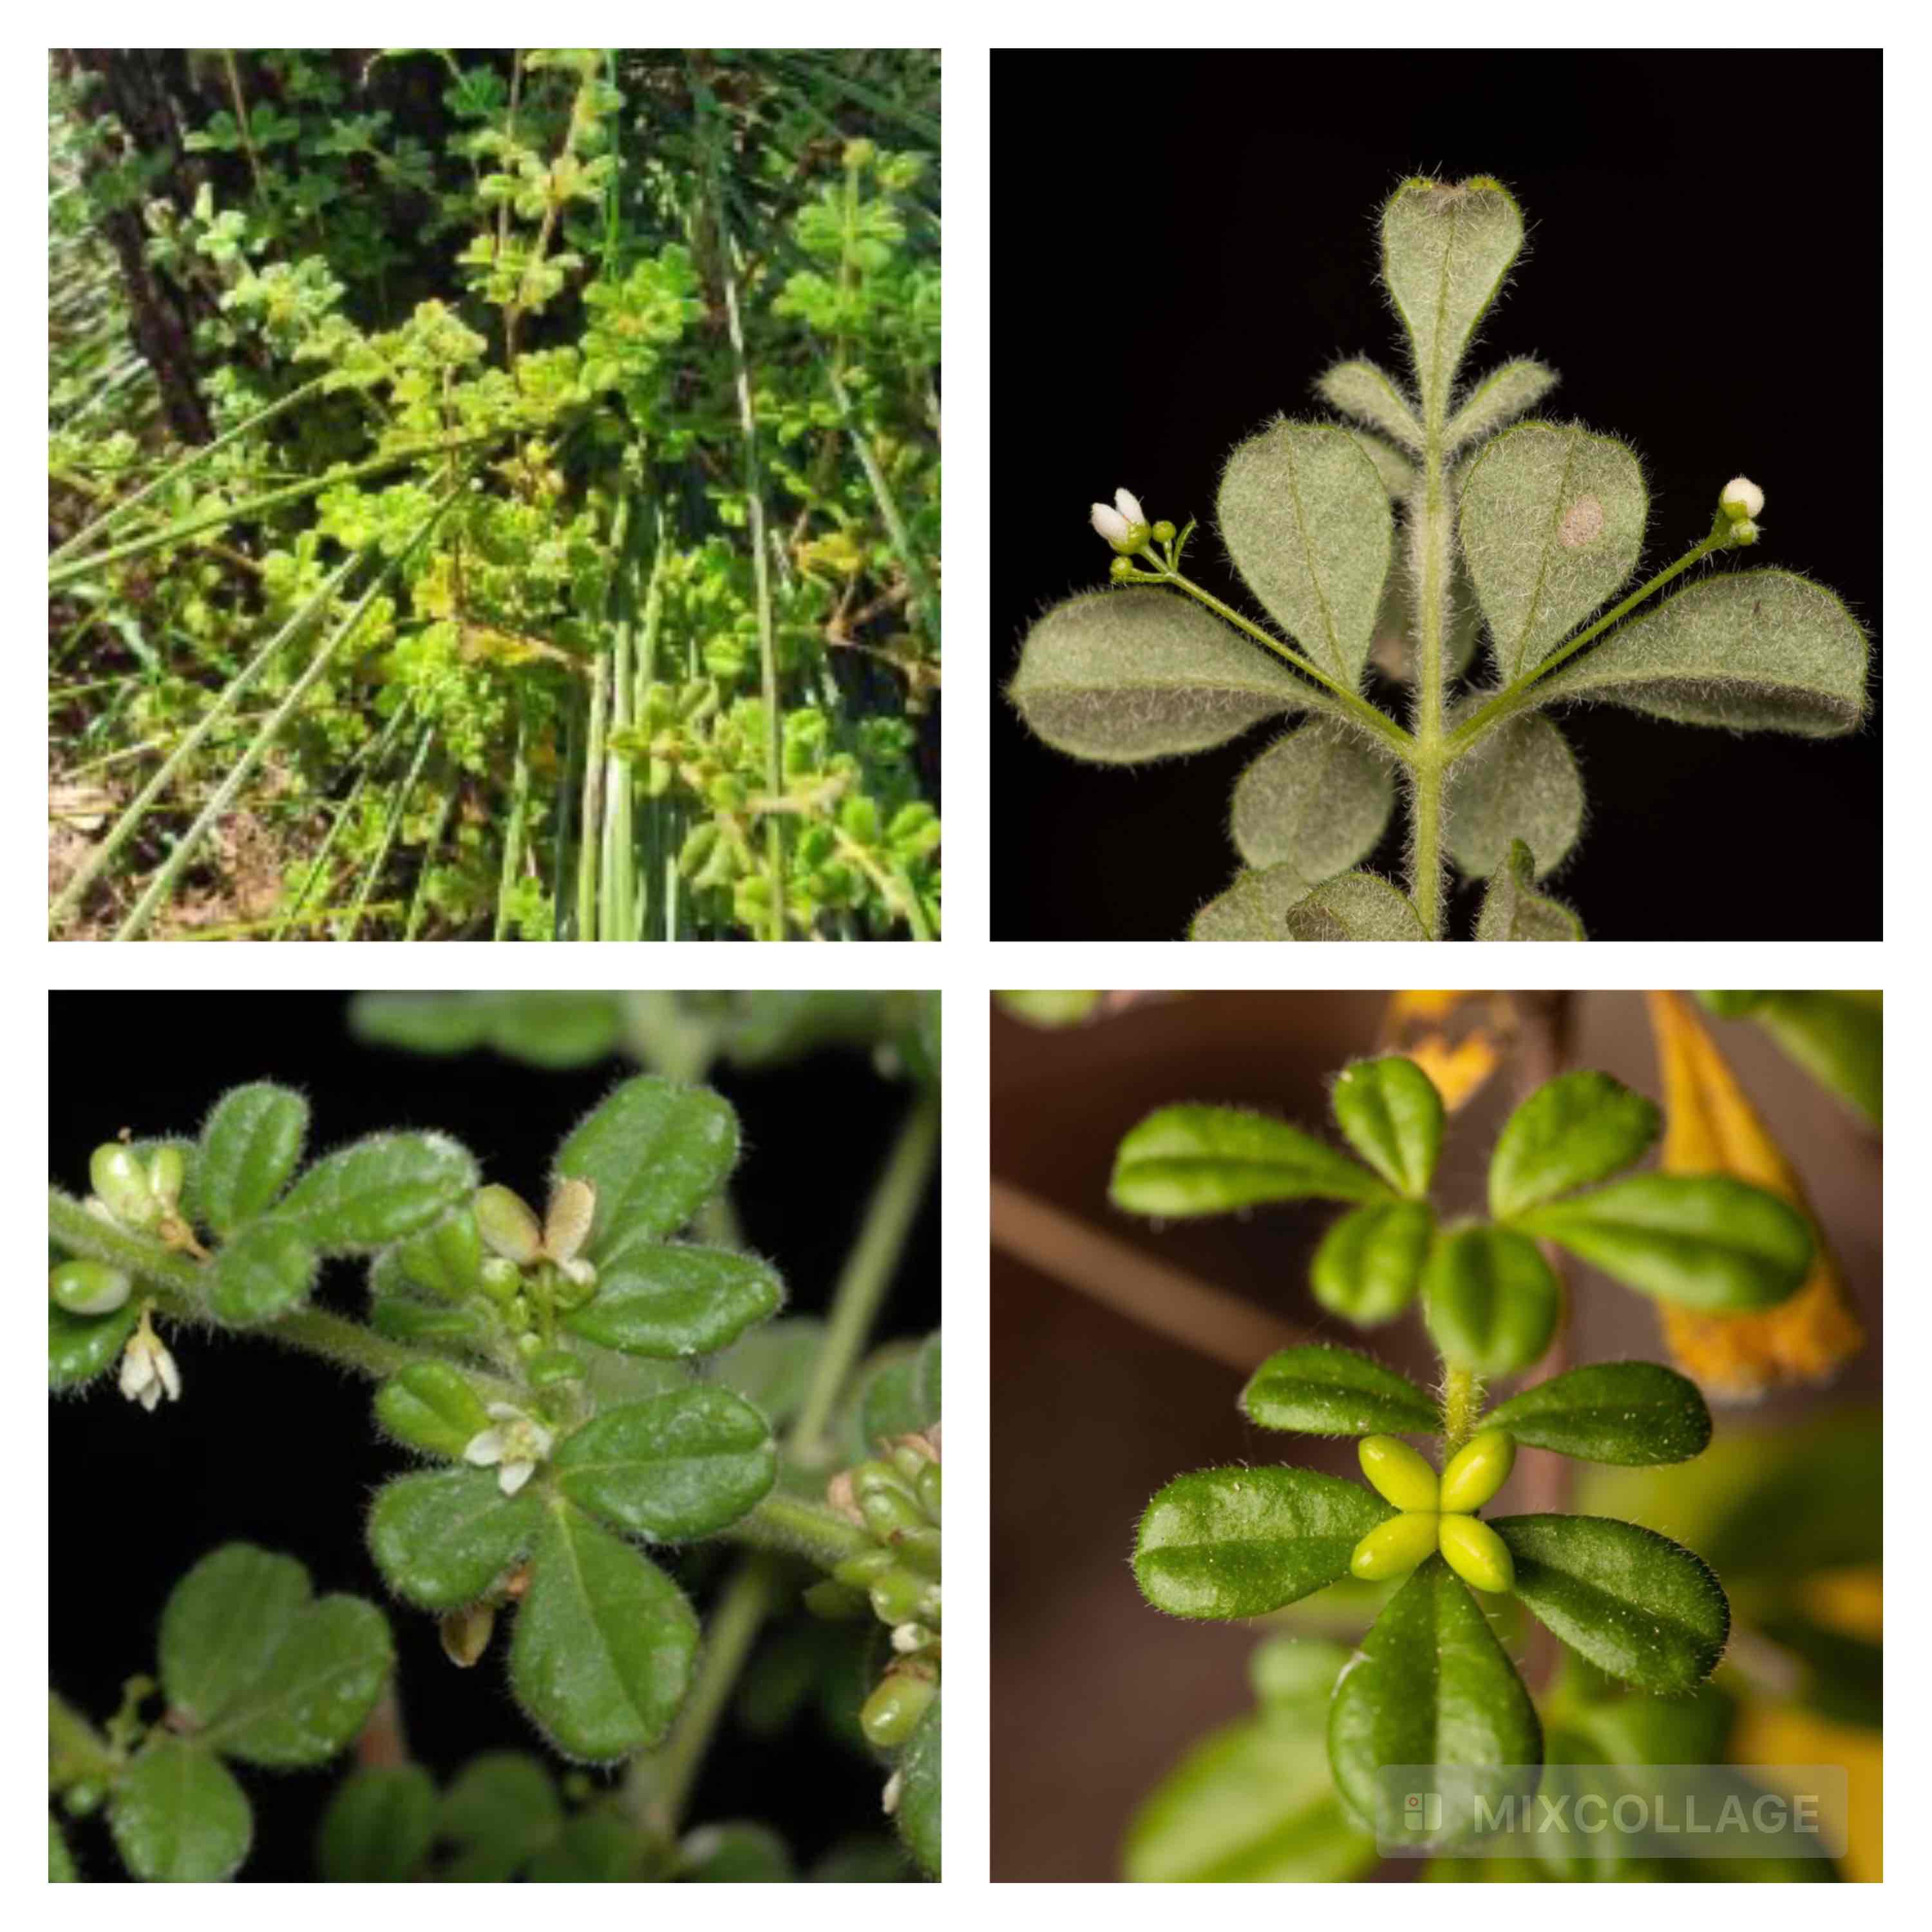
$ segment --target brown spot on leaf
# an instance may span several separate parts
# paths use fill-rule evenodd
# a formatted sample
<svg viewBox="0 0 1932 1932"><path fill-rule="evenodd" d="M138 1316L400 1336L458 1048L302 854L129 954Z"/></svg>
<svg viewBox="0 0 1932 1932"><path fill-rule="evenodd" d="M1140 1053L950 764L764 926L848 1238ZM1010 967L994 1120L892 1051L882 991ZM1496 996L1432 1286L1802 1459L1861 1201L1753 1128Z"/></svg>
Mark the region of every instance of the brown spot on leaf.
<svg viewBox="0 0 1932 1932"><path fill-rule="evenodd" d="M1575 550L1593 542L1602 531L1605 520L1603 506L1594 496L1586 495L1577 499L1564 514L1558 526L1558 538L1564 548Z"/></svg>

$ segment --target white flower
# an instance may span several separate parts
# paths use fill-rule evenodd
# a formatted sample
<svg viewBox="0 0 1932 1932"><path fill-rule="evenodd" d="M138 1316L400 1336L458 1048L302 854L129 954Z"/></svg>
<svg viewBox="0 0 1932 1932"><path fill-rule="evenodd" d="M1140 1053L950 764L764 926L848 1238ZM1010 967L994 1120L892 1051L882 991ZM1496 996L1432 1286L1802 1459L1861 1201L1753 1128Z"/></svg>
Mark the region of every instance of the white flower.
<svg viewBox="0 0 1932 1932"><path fill-rule="evenodd" d="M1148 526L1139 502L1132 494L1124 488L1117 490L1113 508L1096 502L1090 506L1090 521L1096 533L1118 550L1129 551L1139 548L1146 541Z"/></svg>
<svg viewBox="0 0 1932 1932"><path fill-rule="evenodd" d="M164 1394L171 1400L179 1400L182 1384L174 1358L152 1328L149 1312L144 1310L136 1330L125 1346L118 1384L125 1399L139 1401L146 1412L154 1412Z"/></svg>
<svg viewBox="0 0 1932 1932"><path fill-rule="evenodd" d="M1736 523L1756 518L1761 513L1765 501L1763 490L1748 478L1740 475L1726 484L1720 495L1720 508Z"/></svg>
<svg viewBox="0 0 1932 1932"><path fill-rule="evenodd" d="M465 1461L478 1467L497 1466L500 1488L506 1496L516 1494L549 1454L554 1439L551 1432L512 1405L496 1402L488 1406L488 1413L496 1425L478 1433L465 1446Z"/></svg>
<svg viewBox="0 0 1932 1932"><path fill-rule="evenodd" d="M902 1775L901 1772L896 1769L886 1782L882 1794L882 1809L887 1816L896 1816L899 1805L902 1787Z"/></svg>

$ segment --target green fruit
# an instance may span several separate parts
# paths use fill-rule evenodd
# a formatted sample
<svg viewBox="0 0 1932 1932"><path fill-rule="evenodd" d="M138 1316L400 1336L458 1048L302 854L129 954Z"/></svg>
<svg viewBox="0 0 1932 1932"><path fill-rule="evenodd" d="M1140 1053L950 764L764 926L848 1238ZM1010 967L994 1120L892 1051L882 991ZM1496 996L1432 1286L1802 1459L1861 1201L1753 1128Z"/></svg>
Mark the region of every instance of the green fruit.
<svg viewBox="0 0 1932 1932"><path fill-rule="evenodd" d="M870 1595L874 1613L884 1623L894 1625L917 1618L926 1598L926 1580L896 1565L871 1582Z"/></svg>
<svg viewBox="0 0 1932 1932"><path fill-rule="evenodd" d="M1404 1511L1434 1511L1438 1506L1438 1480L1436 1472L1417 1451L1395 1436L1377 1435L1365 1437L1359 1444L1358 1455L1362 1469L1372 1486L1394 1507Z"/></svg>
<svg viewBox="0 0 1932 1932"><path fill-rule="evenodd" d="M50 1299L71 1315L95 1316L111 1313L125 1305L131 1292L130 1279L120 1270L98 1262L82 1259L67 1261L52 1268L50 1275Z"/></svg>
<svg viewBox="0 0 1932 1932"><path fill-rule="evenodd" d="M936 1694L938 1685L929 1678L907 1672L889 1673L868 1696L860 1713L860 1726L868 1742L878 1748L890 1749L904 1744L910 1737Z"/></svg>
<svg viewBox="0 0 1932 1932"><path fill-rule="evenodd" d="M1510 1591L1514 1582L1514 1562L1509 1549L1490 1526L1470 1515L1451 1515L1440 1519L1439 1543L1442 1554L1452 1569L1473 1588L1493 1594Z"/></svg>
<svg viewBox="0 0 1932 1932"><path fill-rule="evenodd" d="M130 1148L121 1143L112 1142L96 1148L91 1158L89 1172L93 1190L116 1221L131 1228L145 1228L153 1226L160 1217L162 1208L151 1188L147 1170Z"/></svg>
<svg viewBox="0 0 1932 1932"><path fill-rule="evenodd" d="M1515 1457L1515 1442L1506 1430L1487 1430L1477 1435L1444 1466L1440 1484L1441 1507L1445 1511L1468 1513L1480 1508L1495 1496L1510 1474Z"/></svg>
<svg viewBox="0 0 1932 1932"><path fill-rule="evenodd" d="M1399 1515L1368 1533L1357 1544L1351 1557L1350 1571L1364 1581L1379 1582L1406 1575L1435 1552L1438 1545L1438 1516L1428 1511Z"/></svg>
<svg viewBox="0 0 1932 1932"><path fill-rule="evenodd" d="M180 1148L165 1145L154 1151L148 1166L148 1183L151 1192L166 1212L176 1212L186 1177L186 1161Z"/></svg>

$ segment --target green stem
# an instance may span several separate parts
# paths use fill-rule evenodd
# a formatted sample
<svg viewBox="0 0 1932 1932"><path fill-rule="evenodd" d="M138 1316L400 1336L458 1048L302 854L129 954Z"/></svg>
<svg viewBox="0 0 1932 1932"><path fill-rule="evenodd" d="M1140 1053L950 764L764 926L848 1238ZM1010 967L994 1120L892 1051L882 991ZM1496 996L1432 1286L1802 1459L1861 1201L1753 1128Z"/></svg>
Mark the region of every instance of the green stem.
<svg viewBox="0 0 1932 1932"><path fill-rule="evenodd" d="M874 1189L859 1234L848 1256L834 1294L826 1334L814 1364L812 1378L790 1434L790 1445L794 1454L811 1460L849 1374L862 1352L923 1196L938 1154L940 1113L936 1100L929 1094L916 1102L904 1121Z"/></svg>
<svg viewBox="0 0 1932 1932"><path fill-rule="evenodd" d="M823 1506L775 1492L724 1533L728 1539L757 1550L784 1553L802 1558L829 1572L850 1558L877 1546L862 1529Z"/></svg>
<svg viewBox="0 0 1932 1932"><path fill-rule="evenodd" d="M1442 1405L1444 1464L1469 1440L1482 1408L1484 1391L1481 1381L1472 1371L1450 1368L1446 1371Z"/></svg>
<svg viewBox="0 0 1932 1932"><path fill-rule="evenodd" d="M1445 615L1448 601L1449 512L1443 460L1444 434L1440 385L1432 387L1426 405L1424 490L1413 513L1418 519L1414 536L1418 549L1418 682L1412 766L1414 833L1411 851L1410 898L1430 940L1443 938L1442 826L1446 722Z"/></svg>

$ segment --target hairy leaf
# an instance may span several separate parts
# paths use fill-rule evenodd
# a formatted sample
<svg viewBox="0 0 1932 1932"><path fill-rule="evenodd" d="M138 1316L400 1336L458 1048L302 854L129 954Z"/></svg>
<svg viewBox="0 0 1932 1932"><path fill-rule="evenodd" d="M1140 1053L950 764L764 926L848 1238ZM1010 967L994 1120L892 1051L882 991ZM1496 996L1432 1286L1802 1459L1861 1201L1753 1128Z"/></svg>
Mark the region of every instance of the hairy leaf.
<svg viewBox="0 0 1932 1932"><path fill-rule="evenodd" d="M1270 716L1308 708L1312 687L1186 596L1163 590L1127 589L1083 595L1048 611L1030 630L1007 694L1028 726L1048 745L1072 756L1103 764L1130 764L1195 752L1225 742Z"/></svg>
<svg viewBox="0 0 1932 1932"><path fill-rule="evenodd" d="M1425 446L1425 433L1410 403L1388 374L1369 361L1358 359L1335 364L1320 378L1316 386L1322 398L1337 411L1372 426L1408 451L1420 454Z"/></svg>
<svg viewBox="0 0 1932 1932"><path fill-rule="evenodd" d="M246 1857L252 1839L252 1817L247 1797L214 1754L187 1740L164 1736L142 1749L116 1783L108 1815L116 1847L130 1872L143 1880L204 1882L230 1879Z"/></svg>
<svg viewBox="0 0 1932 1932"><path fill-rule="evenodd" d="M1562 1307L1562 1288L1533 1241L1509 1228L1478 1226L1447 1234L1438 1241L1423 1276L1424 1304L1429 1330L1449 1366L1490 1376L1512 1374L1540 1359L1552 1340Z"/></svg>
<svg viewBox="0 0 1932 1932"><path fill-rule="evenodd" d="M1472 465L1462 489L1459 520L1460 542L1490 628L1498 665L1505 682L1513 681L1539 664L1618 588L1629 575L1640 550L1648 513L1648 497L1636 458L1624 444L1575 428L1530 422L1508 430L1490 443Z"/></svg>
<svg viewBox="0 0 1932 1932"><path fill-rule="evenodd" d="M352 1024L359 1038L417 1052L451 1054L486 1047L533 1065L557 1068L584 1066L604 1058L617 1050L622 1031L619 997L610 993L517 990L432 993L372 992L358 994L352 1009Z"/></svg>
<svg viewBox="0 0 1932 1932"><path fill-rule="evenodd" d="M1281 422L1236 448L1224 472L1217 496L1216 520L1230 555L1257 600L1314 662L1349 690L1360 682L1391 551L1394 525L1386 490L1373 465L1347 431L1331 426Z"/></svg>
<svg viewBox="0 0 1932 1932"><path fill-rule="evenodd" d="M1556 372L1528 358L1505 362L1481 380L1462 402L1444 430L1445 452L1451 454L1496 432L1535 406L1559 379Z"/></svg>
<svg viewBox="0 0 1932 1932"><path fill-rule="evenodd" d="M681 1593L664 1573L566 1502L546 1508L534 1555L532 1583L519 1611L511 1650L511 1682L520 1704L556 1748L571 1756L593 1761L612 1760L662 1738L688 1688L698 1640L698 1622Z"/></svg>
<svg viewBox="0 0 1932 1932"><path fill-rule="evenodd" d="M1337 1787L1360 1818L1388 1838L1415 1836L1402 1818L1402 1796L1378 1774L1388 1767L1436 1766L1449 1774L1439 1788L1443 1801L1440 1828L1429 1834L1436 1844L1453 1845L1471 1835L1478 1798L1494 1806L1523 1789L1505 1775L1509 1768L1537 1766L1542 1760L1541 1730L1527 1689L1472 1594L1438 1556L1431 1556L1389 1600L1338 1683L1329 1713L1328 1751Z"/></svg>
<svg viewBox="0 0 1932 1932"><path fill-rule="evenodd" d="M1210 1469L1178 1477L1153 1498L1139 1525L1133 1562L1139 1588L1154 1607L1180 1617L1227 1618L1263 1615L1306 1596L1347 1574L1352 1552L1361 1537L1396 1514L1388 1504L1358 1484L1296 1468Z"/></svg>
<svg viewBox="0 0 1932 1932"><path fill-rule="evenodd" d="M744 1516L770 1490L776 1474L777 1454L769 1424L757 1410L726 1388L700 1385L606 1410L567 1438L552 1459L556 1485L566 1497L616 1527L653 1540L675 1540L712 1534Z"/></svg>
<svg viewBox="0 0 1932 1932"><path fill-rule="evenodd" d="M469 1381L452 1366L440 1361L427 1360L409 1365L380 1385L374 1402L376 1419L385 1430L402 1443L454 1460L461 1458L468 1444L489 1426L484 1405Z"/></svg>
<svg viewBox="0 0 1932 1932"><path fill-rule="evenodd" d="M370 1765L358 1768L346 1778L331 1798L319 1829L316 1855L320 1876L326 1882L405 1882L416 1878L426 1863L435 1834L439 1799L434 1780L422 1766L415 1764Z"/></svg>
<svg viewBox="0 0 1932 1932"><path fill-rule="evenodd" d="M1429 937L1408 898L1390 884L1376 875L1358 870L1322 884L1288 909L1286 920L1289 938L1304 942L1424 940Z"/></svg>
<svg viewBox="0 0 1932 1932"><path fill-rule="evenodd" d="M1516 201L1498 182L1482 176L1454 185L1415 178L1403 182L1384 208L1382 227L1384 284L1408 335L1425 416L1438 422L1446 415L1458 368L1480 319L1492 303L1521 246L1523 222Z"/></svg>
<svg viewBox="0 0 1932 1932"><path fill-rule="evenodd" d="M586 1249L599 1265L633 1243L661 1238L682 1228L726 1180L739 1156L737 1118L728 1103L715 1092L646 1075L627 1081L573 1131L556 1155L556 1175L588 1180L596 1190L596 1220Z"/></svg>
<svg viewBox="0 0 1932 1932"><path fill-rule="evenodd" d="M263 1082L236 1088L222 1096L203 1128L198 1148L196 1171L196 1200L199 1217L218 1234L225 1237L271 1207L299 1163L309 1117L308 1102L298 1093Z"/></svg>
<svg viewBox="0 0 1932 1932"><path fill-rule="evenodd" d="M902 1838L923 1871L935 1881L942 1876L942 1758L941 1696L935 1694L901 1755L898 1766L901 1787L896 1820Z"/></svg>
<svg viewBox="0 0 1932 1932"><path fill-rule="evenodd" d="M777 1319L749 1330L710 1364L709 1378L745 1396L776 1426L782 1426L796 1412L808 1388L812 1369L824 1342L825 1324L818 1316L796 1316Z"/></svg>
<svg viewBox="0 0 1932 1932"><path fill-rule="evenodd" d="M484 1256L480 1233L472 1208L466 1201L433 1225L384 1250L371 1266L371 1289L380 1296L412 1292L450 1302L464 1302L477 1291Z"/></svg>
<svg viewBox="0 0 1932 1932"><path fill-rule="evenodd" d="M1289 863L1257 872L1244 870L1227 890L1202 908L1191 922L1188 936L1190 941L1280 942L1288 938L1286 920L1288 908L1306 896L1311 887L1295 866Z"/></svg>
<svg viewBox="0 0 1932 1932"><path fill-rule="evenodd" d="M159 1639L159 1676L170 1708L185 1714L199 1730L216 1720L261 1674L310 1599L310 1577L296 1558L237 1542L224 1546L201 1559L176 1585L164 1610Z"/></svg>
<svg viewBox="0 0 1932 1932"><path fill-rule="evenodd" d="M1515 839L1526 842L1533 854L1534 875L1540 878L1562 862L1580 832L1584 814L1584 791L1576 759L1562 733L1551 721L1531 712L1508 721L1485 738L1449 774L1444 797L1444 844L1458 867L1469 878L1488 878L1504 865Z"/></svg>
<svg viewBox="0 0 1932 1932"><path fill-rule="evenodd" d="M446 1874L455 1882L500 1882L510 1878L528 1859L550 1844L563 1828L563 1810L548 1768L534 1756L520 1752L497 1750L469 1761L443 1796L438 1833L459 1848Z"/></svg>
<svg viewBox="0 0 1932 1932"><path fill-rule="evenodd" d="M1509 1547L1516 1565L1516 1594L1556 1635L1601 1670L1654 1693L1677 1695L1694 1690L1712 1674L1725 1646L1730 1629L1729 1604L1715 1576L1700 1558L1669 1539L1632 1523L1570 1514L1498 1518L1491 1526Z"/></svg>
<svg viewBox="0 0 1932 1932"><path fill-rule="evenodd" d="M1646 1174L1629 1178L1579 1198L1541 1204L1515 1216L1516 1226L1557 1242L1624 1284L1662 1299L1709 1312L1765 1307L1786 1299L1801 1285L1809 1268L1814 1240L1805 1217L1776 1196L1726 1176Z"/></svg>
<svg viewBox="0 0 1932 1932"><path fill-rule="evenodd" d="M308 1605L297 1616L262 1672L223 1712L208 1733L224 1752L250 1762L277 1768L317 1764L349 1745L365 1722L394 1663L394 1648L386 1619L374 1605L352 1596L333 1594Z"/></svg>
<svg viewBox="0 0 1932 1932"><path fill-rule="evenodd" d="M1381 436L1364 429L1351 430L1352 439L1373 464L1391 501L1406 500L1414 487L1420 475L1412 458ZM1401 573L1397 570L1390 571L1391 581Z"/></svg>
<svg viewBox="0 0 1932 1932"><path fill-rule="evenodd" d="M1324 1435L1358 1436L1374 1433L1434 1432L1440 1420L1435 1400L1400 1373L1357 1352L1329 1346L1305 1346L1279 1351L1262 1363L1242 1391L1239 1405L1250 1419L1263 1426Z"/></svg>
<svg viewBox="0 0 1932 1932"><path fill-rule="evenodd" d="M1385 829L1394 799L1394 769L1358 732L1323 720L1293 730L1260 754L1244 771L1233 793L1231 826L1234 843L1248 866L1258 869L1288 864L1310 884L1333 877L1358 863L1374 849Z"/></svg>
<svg viewBox="0 0 1932 1932"><path fill-rule="evenodd" d="M596 1294L590 1302L566 1318L562 1325L576 1336L627 1353L666 1359L711 1354L736 1340L752 1326L776 1312L783 1302L783 1287L774 1270L757 1258L724 1250L644 1239L624 1245L600 1264Z"/></svg>
<svg viewBox="0 0 1932 1932"><path fill-rule="evenodd" d="M1606 1074L1587 1070L1559 1076L1538 1087L1510 1114L1496 1143L1490 1160L1487 1191L1491 1215L1507 1221L1526 1209L1612 1175L1643 1157L1660 1132L1661 1118L1655 1104Z"/></svg>
<svg viewBox="0 0 1932 1932"><path fill-rule="evenodd" d="M1300 1130L1267 1117L1231 1108L1178 1106L1156 1111L1125 1136L1117 1153L1109 1195L1115 1205L1131 1212L1166 1216L1223 1213L1259 1203L1310 1197L1360 1202L1383 1198L1387 1190L1368 1169Z"/></svg>
<svg viewBox="0 0 1932 1932"><path fill-rule="evenodd" d="M376 1134L317 1162L302 1175L274 1211L277 1222L294 1228L326 1252L380 1248L433 1222L473 1190L478 1180L475 1162L466 1150L445 1135L425 1132Z"/></svg>
<svg viewBox="0 0 1932 1932"><path fill-rule="evenodd" d="M1595 1364L1567 1371L1516 1394L1484 1417L1481 1428L1505 1430L1520 1443L1596 1462L1627 1466L1659 1465L1686 1460L1700 1455L1710 1442L1712 1421L1703 1398L1694 1383L1669 1368L1646 1361Z"/></svg>
<svg viewBox="0 0 1932 1932"><path fill-rule="evenodd" d="M1353 1063L1339 1077L1330 1094L1331 1106L1339 1126L1356 1151L1397 1191L1415 1199L1427 1196L1444 1137L1444 1114L1441 1095L1427 1075L1413 1061L1400 1055Z"/></svg>
<svg viewBox="0 0 1932 1932"><path fill-rule="evenodd" d="M1399 562L1390 572L1375 624L1372 654L1376 668L1396 682L1412 686L1417 682L1418 628L1411 570ZM1481 614L1462 558L1452 556L1448 615L1443 645L1445 679L1461 676L1473 659L1482 632Z"/></svg>
<svg viewBox="0 0 1932 1932"><path fill-rule="evenodd" d="M1435 1219L1426 1202L1406 1202L1364 1205L1336 1220L1325 1235L1310 1265L1312 1292L1320 1306L1360 1327L1387 1322L1404 1312L1414 1298L1433 1238Z"/></svg>
<svg viewBox="0 0 1932 1932"><path fill-rule="evenodd" d="M1512 838L1507 860L1492 876L1479 915L1474 938L1485 942L1574 942L1584 940L1583 928L1575 914L1558 901L1534 892L1535 857L1529 845L1520 836Z"/></svg>
<svg viewBox="0 0 1932 1932"><path fill-rule="evenodd" d="M74 1316L50 1301L48 1311L48 1364L50 1390L61 1391L82 1387L115 1366L138 1323L142 1304L132 1299L120 1310L101 1316Z"/></svg>
<svg viewBox="0 0 1932 1932"><path fill-rule="evenodd" d="M506 1497L491 1470L461 1468L409 1475L391 1481L378 1492L368 1523L368 1539L372 1557L386 1582L400 1596L422 1608L443 1611L460 1608L482 1598L498 1577L526 1553L536 1538L540 1505L533 1490Z"/></svg>
<svg viewBox="0 0 1932 1932"><path fill-rule="evenodd" d="M1768 730L1808 736L1837 736L1855 729L1865 716L1869 647L1863 631L1834 593L1792 572L1758 570L1715 576L1698 582L1631 619L1532 688L1538 704L1576 698L1606 700L1674 722L1739 730Z"/></svg>
<svg viewBox="0 0 1932 1932"><path fill-rule="evenodd" d="M238 1326L272 1321L305 1300L314 1286L320 1259L305 1232L276 1218L259 1220L244 1227L220 1250L208 1274L208 1304L219 1319Z"/></svg>

